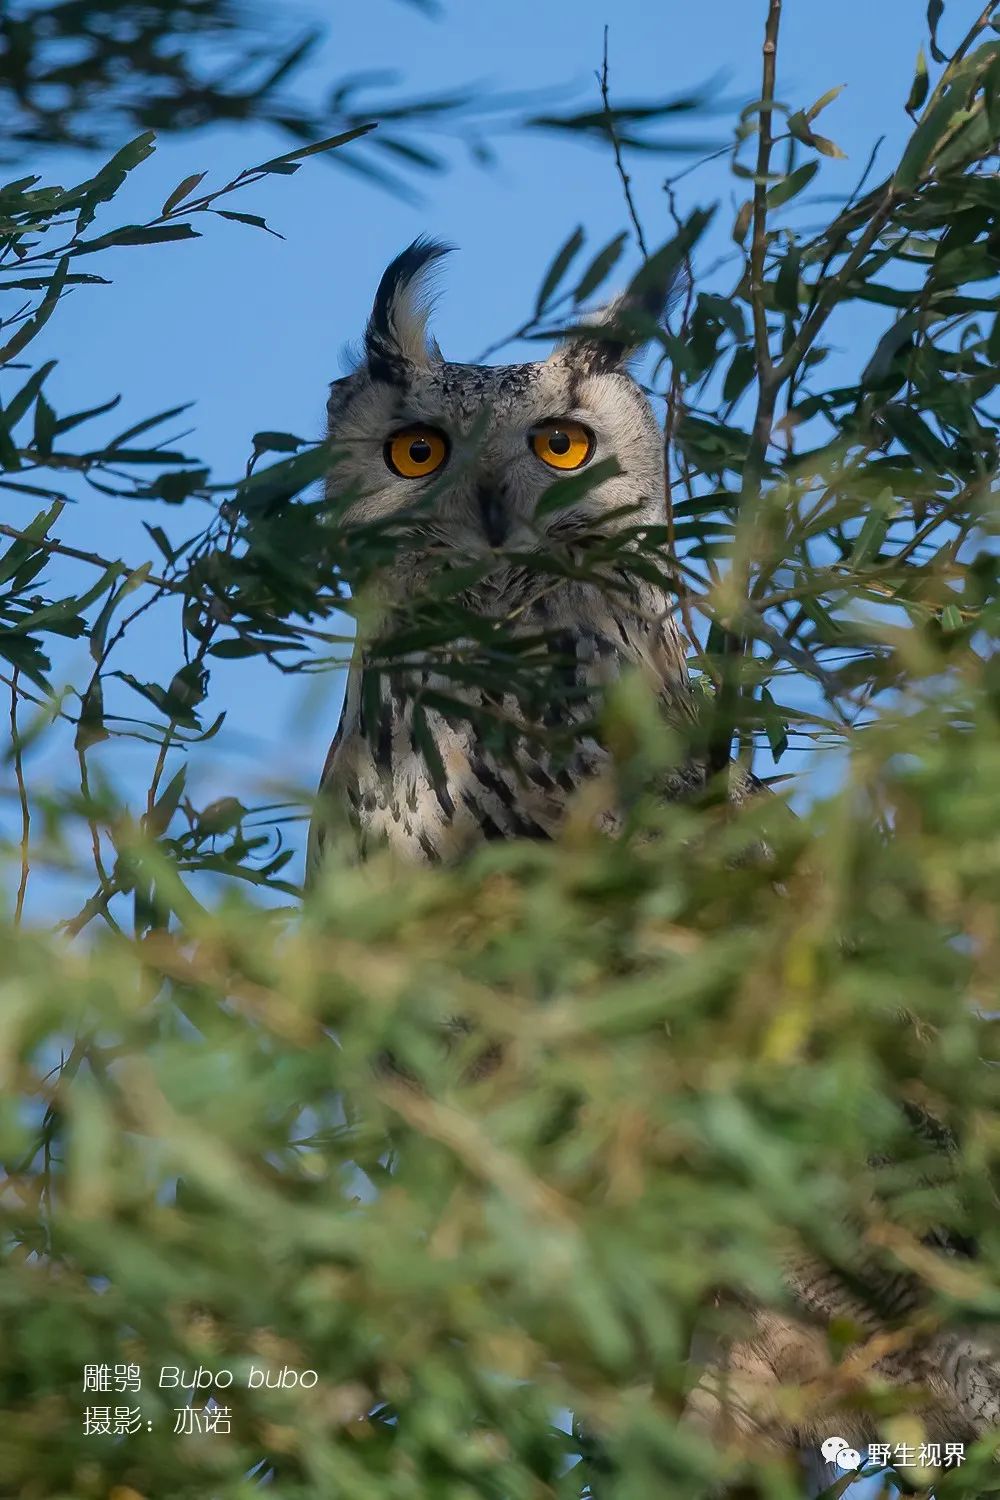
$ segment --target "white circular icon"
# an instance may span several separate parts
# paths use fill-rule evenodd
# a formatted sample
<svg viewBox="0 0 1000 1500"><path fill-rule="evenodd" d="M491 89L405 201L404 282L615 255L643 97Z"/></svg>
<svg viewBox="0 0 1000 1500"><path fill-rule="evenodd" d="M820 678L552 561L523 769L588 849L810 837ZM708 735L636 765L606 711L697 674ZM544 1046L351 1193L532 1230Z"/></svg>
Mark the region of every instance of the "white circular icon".
<svg viewBox="0 0 1000 1500"><path fill-rule="evenodd" d="M821 1446L821 1452L824 1459L828 1462L833 1462L842 1451L850 1449L847 1441L840 1436L831 1436L824 1440Z"/></svg>
<svg viewBox="0 0 1000 1500"><path fill-rule="evenodd" d="M837 1452L835 1459L837 1466L844 1470L852 1471L861 1467L861 1456L859 1451L846 1447Z"/></svg>

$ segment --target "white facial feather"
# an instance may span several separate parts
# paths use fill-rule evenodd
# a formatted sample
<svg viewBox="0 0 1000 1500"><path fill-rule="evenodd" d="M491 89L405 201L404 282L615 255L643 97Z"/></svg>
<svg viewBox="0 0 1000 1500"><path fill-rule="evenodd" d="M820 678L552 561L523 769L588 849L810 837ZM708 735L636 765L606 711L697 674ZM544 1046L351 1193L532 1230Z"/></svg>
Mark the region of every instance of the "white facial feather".
<svg viewBox="0 0 1000 1500"><path fill-rule="evenodd" d="M458 548L475 551L491 543L483 528L483 494L489 493L507 546L522 549L536 544L555 523L607 521L608 526L661 523L663 516L662 438L648 400L625 367L635 349L624 338L603 340L587 331L559 346L546 360L531 364L486 366L447 363L427 336L428 299L427 276L444 252L441 246L418 241L393 262L382 279L365 335L365 358L354 374L334 383L328 407L330 436L342 453L329 478L329 494L354 496L346 520L370 523L415 506ZM580 422L594 437L588 466L613 458L622 472L594 487L571 512L560 510L542 522L535 518L538 501L563 474L546 465L531 448L531 433L541 422ZM424 479L394 475L385 458L386 439L410 425L425 424L444 435L450 449L445 465ZM617 299L602 316L610 330L631 311L625 299ZM614 514L629 506L633 514L616 520Z"/></svg>

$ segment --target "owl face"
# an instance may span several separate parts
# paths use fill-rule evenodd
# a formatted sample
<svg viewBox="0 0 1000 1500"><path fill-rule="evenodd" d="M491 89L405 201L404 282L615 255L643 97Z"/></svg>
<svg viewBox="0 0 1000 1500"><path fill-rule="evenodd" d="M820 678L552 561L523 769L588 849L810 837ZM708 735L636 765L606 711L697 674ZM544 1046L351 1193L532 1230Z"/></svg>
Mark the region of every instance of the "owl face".
<svg viewBox="0 0 1000 1500"><path fill-rule="evenodd" d="M361 524L411 514L434 541L474 557L495 548L529 551L554 534L661 522L663 511L662 438L647 398L625 368L630 348L620 337L583 336L569 340L543 362L494 367L448 363L427 336L426 272L444 252L443 247L418 241L389 266L380 284L365 337L365 359L355 373L333 384L328 410L330 436L339 455L328 482L329 496L352 495L346 522ZM539 505L555 482L586 471L608 459L620 471L602 479L568 506Z"/></svg>

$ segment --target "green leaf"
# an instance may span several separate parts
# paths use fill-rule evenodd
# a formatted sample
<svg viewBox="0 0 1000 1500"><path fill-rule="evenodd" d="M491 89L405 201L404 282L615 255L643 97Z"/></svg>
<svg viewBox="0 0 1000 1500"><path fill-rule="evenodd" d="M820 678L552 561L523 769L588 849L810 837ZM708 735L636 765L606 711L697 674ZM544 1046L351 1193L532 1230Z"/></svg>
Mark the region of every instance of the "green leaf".
<svg viewBox="0 0 1000 1500"><path fill-rule="evenodd" d="M825 108L837 98L847 85L841 84L833 87L826 91L805 113L805 119L807 123L811 124Z"/></svg>
<svg viewBox="0 0 1000 1500"><path fill-rule="evenodd" d="M140 246L200 237L200 233L187 223L159 225L128 225L91 240L79 242L73 251L77 255L89 253L108 248Z"/></svg>
<svg viewBox="0 0 1000 1500"><path fill-rule="evenodd" d="M194 468L177 471L166 471L159 475L140 491L137 498L146 499L160 498L169 503L179 504L204 487L209 477L209 470L205 468Z"/></svg>
<svg viewBox="0 0 1000 1500"><path fill-rule="evenodd" d="M947 62L947 55L940 48L937 41L937 29L944 12L944 0L928 0L927 11L927 24L929 29L931 53L936 62Z"/></svg>
<svg viewBox="0 0 1000 1500"><path fill-rule="evenodd" d="M834 159L846 159L846 153L831 139L813 132L811 144L824 156Z"/></svg>
<svg viewBox="0 0 1000 1500"><path fill-rule="evenodd" d="M203 171L188 176L177 186L164 202L161 211L162 216L168 215L192 191L203 181L207 173Z"/></svg>
<svg viewBox="0 0 1000 1500"><path fill-rule="evenodd" d="M55 434L61 434L97 416L102 415L114 409L120 404L122 396L118 395L108 401L92 408L58 419L55 425Z"/></svg>
<svg viewBox="0 0 1000 1500"><path fill-rule="evenodd" d="M69 257L65 255L59 262L49 284L48 289L43 300L35 314L24 322L0 350L0 365L7 363L30 343L49 319L62 293L68 271Z"/></svg>
<svg viewBox="0 0 1000 1500"><path fill-rule="evenodd" d="M35 414L33 440L34 446L39 456L46 457L51 454L52 442L56 428L56 415L43 393L39 392L35 405Z"/></svg>
<svg viewBox="0 0 1000 1500"><path fill-rule="evenodd" d="M601 483L620 474L622 470L616 457L613 455L589 466L580 472L558 480L548 486L539 499L535 508L535 517L539 519L554 512L575 504Z"/></svg>
<svg viewBox="0 0 1000 1500"><path fill-rule="evenodd" d="M736 349L723 383L723 399L727 404L736 401L753 379L756 369L756 357L753 349L747 344Z"/></svg>
<svg viewBox="0 0 1000 1500"><path fill-rule="evenodd" d="M50 360L32 372L22 388L18 391L2 414L2 421L9 434L31 407L46 378L56 366L57 360Z"/></svg>
<svg viewBox="0 0 1000 1500"><path fill-rule="evenodd" d="M551 263L543 280L535 305L535 318L539 317L545 310L572 261L582 246L585 238L582 226L578 226L563 245Z"/></svg>
<svg viewBox="0 0 1000 1500"><path fill-rule="evenodd" d="M223 218L260 228L280 239L285 238L280 233L270 227L262 216L241 211L220 209L213 209L214 213Z"/></svg>
<svg viewBox="0 0 1000 1500"><path fill-rule="evenodd" d="M801 258L801 253L797 245L792 243L788 247L780 269L774 284L774 302L778 310L793 314L797 312L799 303L799 285Z"/></svg>
<svg viewBox="0 0 1000 1500"><path fill-rule="evenodd" d="M857 568L874 560L878 555L884 542L896 508L896 504L892 489L887 487L879 495L873 503L855 542L849 561L852 567Z"/></svg>
<svg viewBox="0 0 1000 1500"><path fill-rule="evenodd" d="M765 731L774 760L777 763L788 748L789 743L787 731L787 724L778 711L776 703L767 687L761 687L760 699L763 710L762 718Z"/></svg>
<svg viewBox="0 0 1000 1500"><path fill-rule="evenodd" d="M797 168L767 191L767 208L776 208L788 202L810 183L818 170L818 162L810 161Z"/></svg>
<svg viewBox="0 0 1000 1500"><path fill-rule="evenodd" d="M599 286L603 283L610 271L621 257L628 237L627 233L622 233L617 236L597 254L588 266L573 292L573 299L576 304L582 302Z"/></svg>
<svg viewBox="0 0 1000 1500"><path fill-rule="evenodd" d="M165 833L176 812L185 789L187 770L187 765L182 765L171 779L149 813L144 816L142 822L144 831L157 838Z"/></svg>
<svg viewBox="0 0 1000 1500"><path fill-rule="evenodd" d="M252 441L254 455L269 451L294 453L305 444L305 440L289 433L274 431L263 431L254 434Z"/></svg>
<svg viewBox="0 0 1000 1500"><path fill-rule="evenodd" d="M162 528L144 521L143 525L161 552L167 564L174 563L175 553L165 533Z"/></svg>
<svg viewBox="0 0 1000 1500"><path fill-rule="evenodd" d="M951 604L943 608L940 619L941 627L944 632L949 634L957 632L962 628L963 622L961 612L957 605Z"/></svg>
<svg viewBox="0 0 1000 1500"><path fill-rule="evenodd" d="M241 659L278 650L288 650L298 644L294 641L273 639L257 636L238 636L214 642L208 649L210 654L221 659Z"/></svg>
<svg viewBox="0 0 1000 1500"><path fill-rule="evenodd" d="M130 427L113 439L108 446L108 450L115 450L141 434L162 423L171 419L189 409L191 403L184 404L167 410L145 419Z"/></svg>
<svg viewBox="0 0 1000 1500"><path fill-rule="evenodd" d="M1000 312L998 312L994 319L986 342L985 351L987 358L994 364L1000 364Z"/></svg>
<svg viewBox="0 0 1000 1500"><path fill-rule="evenodd" d="M51 669L51 663L42 650L38 641L10 630L0 628L0 654L46 693L51 693L52 689L45 674Z"/></svg>
<svg viewBox="0 0 1000 1500"><path fill-rule="evenodd" d="M63 503L57 502L46 510L38 513L28 525L22 528L22 537L12 542L7 551L0 560L0 584L8 582L20 569L27 560L37 550L37 544L43 540L50 527L61 513L64 507Z"/></svg>
<svg viewBox="0 0 1000 1500"><path fill-rule="evenodd" d="M912 407L894 402L884 406L882 417L891 432L910 453L933 467L940 468L950 474L953 470L953 455L946 444L934 434L922 417Z"/></svg>
<svg viewBox="0 0 1000 1500"><path fill-rule="evenodd" d="M922 315L918 312L911 312L906 314L890 327L882 337L861 376L861 386L866 387L877 387L887 376L893 363L901 349L909 342L920 325Z"/></svg>
<svg viewBox="0 0 1000 1500"><path fill-rule="evenodd" d="M906 109L911 112L915 112L922 108L927 96L929 88L929 78L927 60L922 45L918 51L914 76L906 105Z"/></svg>
<svg viewBox="0 0 1000 1500"><path fill-rule="evenodd" d="M224 796L209 804L197 815L197 828L199 833L208 836L212 836L227 832L238 825L248 810L233 796Z"/></svg>
<svg viewBox="0 0 1000 1500"><path fill-rule="evenodd" d="M108 732L105 726L102 681L96 672L83 696L74 739L74 748L79 752L84 752L92 745L108 738Z"/></svg>
<svg viewBox="0 0 1000 1500"><path fill-rule="evenodd" d="M364 136L377 128L377 121L361 125L310 145L302 147L268 160L252 170L254 172L272 172L280 170L284 166L299 163L302 159L332 150Z"/></svg>
<svg viewBox="0 0 1000 1500"><path fill-rule="evenodd" d="M155 134L151 131L146 131L120 149L100 170L94 177L67 195L66 206L80 205L76 229L77 235L94 220L97 206L112 199L124 182L128 173L149 156L155 149Z"/></svg>
<svg viewBox="0 0 1000 1500"><path fill-rule="evenodd" d="M960 79L956 79L932 106L914 131L905 149L893 179L893 185L896 193L909 193L915 187L934 158L946 134L951 134L962 115L971 120L973 112L959 107L961 95Z"/></svg>
<svg viewBox="0 0 1000 1500"><path fill-rule="evenodd" d="M294 456L256 472L239 486L233 500L245 513L259 512L279 500L290 499L308 485L323 477L329 468L330 456L325 444L320 444Z"/></svg>

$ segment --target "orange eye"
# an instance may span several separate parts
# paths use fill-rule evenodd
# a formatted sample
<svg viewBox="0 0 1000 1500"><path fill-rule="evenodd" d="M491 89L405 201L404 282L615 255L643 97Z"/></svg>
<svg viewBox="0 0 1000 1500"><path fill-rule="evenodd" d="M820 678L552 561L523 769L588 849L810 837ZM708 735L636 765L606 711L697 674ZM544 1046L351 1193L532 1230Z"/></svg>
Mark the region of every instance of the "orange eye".
<svg viewBox="0 0 1000 1500"><path fill-rule="evenodd" d="M447 439L436 429L418 424L414 424L399 431L387 439L383 450L385 461L390 470L401 477L412 478L422 478L435 472L446 460L449 450Z"/></svg>
<svg viewBox="0 0 1000 1500"><path fill-rule="evenodd" d="M537 457L550 467L558 470L569 471L581 468L591 457L595 446L594 436L588 428L579 422L554 420L538 425L529 435L530 446Z"/></svg>

